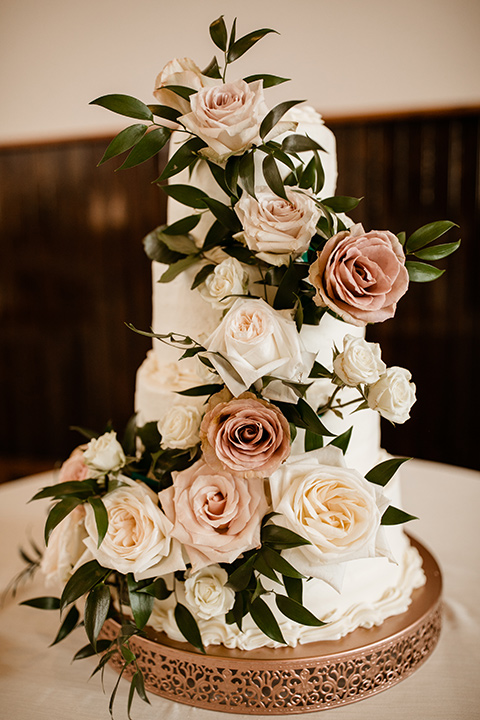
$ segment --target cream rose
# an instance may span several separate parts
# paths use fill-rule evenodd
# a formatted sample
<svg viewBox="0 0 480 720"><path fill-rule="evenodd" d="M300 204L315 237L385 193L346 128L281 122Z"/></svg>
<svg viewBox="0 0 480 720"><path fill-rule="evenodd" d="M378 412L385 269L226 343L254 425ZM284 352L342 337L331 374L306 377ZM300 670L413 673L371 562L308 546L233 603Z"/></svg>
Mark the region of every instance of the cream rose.
<svg viewBox="0 0 480 720"><path fill-rule="evenodd" d="M180 541L192 565L193 572L212 564L222 562L231 563L244 552L259 545L261 521L268 507L262 484L257 480L237 479L227 471L215 471L202 460L198 460L195 464L183 471L174 474L173 485L159 493L160 502L165 513L173 525L172 536Z"/></svg>
<svg viewBox="0 0 480 720"><path fill-rule="evenodd" d="M411 374L407 369L393 366L387 369L385 374L381 376L379 380L368 388L367 400L370 408L379 412L381 416L392 422L402 424L410 417L410 411L416 399L416 389L415 385L411 380Z"/></svg>
<svg viewBox="0 0 480 720"><path fill-rule="evenodd" d="M225 316L218 327L203 344L209 353L208 357L233 395L238 396L263 376L272 375L277 378L297 382L305 381L313 364L315 355L306 351L302 344L294 322L275 310L263 300L239 298ZM225 363L214 353L219 353L229 362Z"/></svg>
<svg viewBox="0 0 480 720"><path fill-rule="evenodd" d="M85 551L83 541L87 536L84 524L85 510L84 505L79 505L54 528L51 534L40 564L40 568L48 582L64 585L71 576L74 567Z"/></svg>
<svg viewBox="0 0 480 720"><path fill-rule="evenodd" d="M186 129L206 142L211 152L206 153L217 159L224 159L233 154L238 154L260 141L259 130L261 122L268 111L264 98L262 81L256 81L249 84L242 80L234 82L201 89L190 99L191 111L181 117L180 121Z"/></svg>
<svg viewBox="0 0 480 720"><path fill-rule="evenodd" d="M408 273L406 269L403 249L397 237L388 231L371 231L366 233L360 223L347 230L339 233L329 239L315 262L311 265L309 277L317 292L314 300L317 305L328 307L345 320L357 326L386 320L395 314L397 301L405 294L408 287Z"/></svg>
<svg viewBox="0 0 480 720"><path fill-rule="evenodd" d="M104 567L113 569L124 574L133 573L136 580L163 575L185 568L179 543L172 539L173 525L158 506L158 499L155 493L143 483L136 482L124 476L119 477L123 484L102 498L108 514L108 530L100 546L97 548L98 536L93 508L86 504L85 528L89 536L83 541L93 557Z"/></svg>
<svg viewBox="0 0 480 720"><path fill-rule="evenodd" d="M242 224L244 230L239 234L250 250L256 253L258 258L274 265L288 264L291 258L296 258L308 249L310 242L316 231L316 226L321 214L314 201L307 191L296 191L290 188L286 188L287 201L277 196L267 187L256 188L256 199L244 192L234 209Z"/></svg>
<svg viewBox="0 0 480 720"><path fill-rule="evenodd" d="M352 387L362 383L369 384L375 383L386 370L386 365L381 359L381 350L379 344L368 342L362 338L350 335L346 335L344 339L344 349L335 359L333 363L333 369L337 376L347 385Z"/></svg>
<svg viewBox="0 0 480 720"><path fill-rule="evenodd" d="M247 477L267 477L290 455L290 428L287 420L277 407L266 401L259 399L252 393L244 393L238 398L232 398L228 391L222 391L210 399L201 427L200 432L205 460L212 468L225 469Z"/></svg>
<svg viewBox="0 0 480 720"><path fill-rule="evenodd" d="M164 88L169 85L182 86L197 90L203 87L213 85L215 81L202 74L200 69L192 59L185 57L183 58L176 58L167 63L158 75L155 82L155 86L153 94L160 104L174 108L184 114L190 111L190 101L183 98L172 91Z"/></svg>
<svg viewBox="0 0 480 720"><path fill-rule="evenodd" d="M272 509L281 515L272 519L274 523L292 530L307 540L312 544L284 551L285 556L303 575L320 578L336 587L340 585L342 570L341 564L354 559L372 557L377 554L377 538L380 528L381 517L388 504L379 487L369 482L356 471L345 467L341 450L332 446L289 458L270 478Z"/></svg>
<svg viewBox="0 0 480 720"><path fill-rule="evenodd" d="M174 405L168 411L164 417L157 423L159 431L162 437L161 444L161 448L184 449L192 447L200 442L199 430L202 417L202 413L198 407L194 406Z"/></svg>
<svg viewBox="0 0 480 720"><path fill-rule="evenodd" d="M87 446L80 446L75 448L68 459L63 463L59 471L58 481L61 483L65 482L80 481L84 480L89 477L90 473L89 467L85 464L84 451Z"/></svg>
<svg viewBox="0 0 480 720"><path fill-rule="evenodd" d="M185 581L184 587L186 603L197 617L206 620L225 615L233 606L235 599L235 593L231 588L227 587L228 575L226 571L217 565L211 565L194 573L189 574Z"/></svg>
<svg viewBox="0 0 480 720"><path fill-rule="evenodd" d="M112 431L91 440L86 447L84 454L84 460L88 467L97 473L115 472L119 470L125 465L126 459L121 445L116 438L116 433Z"/></svg>
<svg viewBox="0 0 480 720"><path fill-rule="evenodd" d="M233 296L244 294L248 285L248 275L239 261L232 257L224 260L217 265L213 271L207 277L204 283L199 287L199 291L203 298L212 305L215 309L225 310L231 307L237 299Z"/></svg>

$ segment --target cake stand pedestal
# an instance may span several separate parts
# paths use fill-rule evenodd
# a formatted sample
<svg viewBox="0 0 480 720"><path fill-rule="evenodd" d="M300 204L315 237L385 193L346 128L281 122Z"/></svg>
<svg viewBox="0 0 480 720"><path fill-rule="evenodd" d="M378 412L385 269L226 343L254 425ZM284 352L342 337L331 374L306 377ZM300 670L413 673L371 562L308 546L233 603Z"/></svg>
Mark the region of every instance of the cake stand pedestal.
<svg viewBox="0 0 480 720"><path fill-rule="evenodd" d="M292 648L269 649L265 648L247 652L209 645L205 656L189 644L172 641L161 633L155 634L155 640L135 636L129 641L144 674L146 690L173 701L217 711L258 715L291 714L323 710L355 702L387 689L410 675L428 658L437 644L441 627L441 574L435 559L419 542L412 539L412 543L421 554L427 581L423 587L414 591L409 609L403 614L387 619L381 626L370 629L358 629L340 640L305 644ZM118 624L108 619L102 637L111 638L117 636ZM122 665L116 654L109 663L119 671Z"/></svg>

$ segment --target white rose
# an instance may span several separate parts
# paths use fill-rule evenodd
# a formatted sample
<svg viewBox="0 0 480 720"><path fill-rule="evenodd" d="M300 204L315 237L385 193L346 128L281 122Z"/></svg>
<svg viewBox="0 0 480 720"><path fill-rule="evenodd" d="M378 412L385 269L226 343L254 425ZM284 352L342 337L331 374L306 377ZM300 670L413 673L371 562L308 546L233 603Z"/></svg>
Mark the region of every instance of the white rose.
<svg viewBox="0 0 480 720"><path fill-rule="evenodd" d="M369 482L355 470L346 468L341 451L333 446L324 448L289 458L269 479L273 511L282 514L272 520L275 524L288 528L310 541L311 544L284 551L285 557L298 570L305 575L322 579L339 589L344 569L341 564L354 559L373 557L378 554L377 543L381 517L388 504L379 487Z"/></svg>
<svg viewBox="0 0 480 720"><path fill-rule="evenodd" d="M202 413L198 408L194 406L174 405L157 424L162 438L161 444L162 448L180 449L184 449L192 447L200 442L199 429L202 417Z"/></svg>
<svg viewBox="0 0 480 720"><path fill-rule="evenodd" d="M102 498L108 514L108 530L100 546L97 548L98 536L93 508L87 504L86 509L85 527L88 535L84 542L93 557L104 567L113 569L124 574L133 573L136 580L158 576L185 569L180 544L170 537L173 526L158 505L158 496L147 486L120 475L123 484Z"/></svg>
<svg viewBox="0 0 480 720"><path fill-rule="evenodd" d="M369 387L368 391L367 400L370 408L379 412L381 416L395 423L403 423L410 417L409 413L416 399L416 389L415 385L411 380L411 374L407 369L393 366L387 369L386 373L380 377L376 383Z"/></svg>
<svg viewBox="0 0 480 720"><path fill-rule="evenodd" d="M83 541L87 536L84 525L85 509L83 505L79 505L54 528L50 536L49 541L42 558L40 568L48 582L55 582L63 585L68 581L77 562L85 551Z"/></svg>
<svg viewBox="0 0 480 720"><path fill-rule="evenodd" d="M269 375L295 382L305 381L313 364L315 354L305 351L293 320L289 319L260 299L250 299L238 298L218 327L203 344L207 350L209 358L228 388L234 396L238 396L262 377ZM226 362L213 353L219 353L228 361Z"/></svg>
<svg viewBox="0 0 480 720"><path fill-rule="evenodd" d="M91 440L86 447L83 457L85 464L93 470L101 473L117 471L125 465L126 459L121 445L116 438L116 433L112 431Z"/></svg>
<svg viewBox="0 0 480 720"><path fill-rule="evenodd" d="M186 57L184 58L176 58L167 63L157 77L155 83L155 88L153 94L160 104L174 108L184 114L190 111L190 102L170 90L163 89L166 85L172 85L183 86L196 90L215 83L215 81L203 75L200 69L192 59Z"/></svg>
<svg viewBox="0 0 480 720"><path fill-rule="evenodd" d="M215 268L213 272L208 275L204 283L199 289L199 291L203 298L215 308L223 310L232 306L237 298L228 296L244 294L248 283L248 275L239 261L234 258L229 258L219 263Z"/></svg>
<svg viewBox="0 0 480 720"><path fill-rule="evenodd" d="M286 187L287 201L277 196L268 187L261 187L256 192L256 199L245 192L234 208L243 226L243 232L239 233L250 250L256 253L258 258L274 265L287 264L291 258L296 258L308 249L310 242L316 231L316 226L321 214L312 197L306 191L298 192Z"/></svg>
<svg viewBox="0 0 480 720"><path fill-rule="evenodd" d="M379 380L380 376L386 371L386 365L381 359L381 352L380 345L376 343L369 343L362 338L351 335L346 335L344 339L344 347L343 352L336 357L333 363L333 369L337 376L347 385L353 387L361 383L372 384Z"/></svg>
<svg viewBox="0 0 480 720"><path fill-rule="evenodd" d="M224 615L232 608L235 600L235 592L225 584L228 582L228 573L218 565L211 565L189 575L186 579L184 587L185 593L185 599L188 605L198 617L205 620Z"/></svg>
<svg viewBox="0 0 480 720"><path fill-rule="evenodd" d="M242 80L234 82L201 89L190 98L191 112L182 116L180 120L186 129L206 142L211 152L205 154L218 159L241 153L255 143L260 141L259 130L261 122L268 111L263 94L263 84L261 80L248 84Z"/></svg>

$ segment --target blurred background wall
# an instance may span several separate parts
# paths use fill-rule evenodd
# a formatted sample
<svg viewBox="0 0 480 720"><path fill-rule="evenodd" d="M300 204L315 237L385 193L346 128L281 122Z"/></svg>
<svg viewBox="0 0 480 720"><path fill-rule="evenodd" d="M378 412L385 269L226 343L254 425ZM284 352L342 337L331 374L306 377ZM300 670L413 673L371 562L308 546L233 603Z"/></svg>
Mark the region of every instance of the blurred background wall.
<svg viewBox="0 0 480 720"><path fill-rule="evenodd" d="M396 319L375 328L371 338L380 340L388 363L409 366L418 385L418 399L411 421L393 432L385 426L384 441L390 451L478 468L476 448L480 312L477 287L479 212L480 3L476 0L405 0L401 3L364 0L336 3L315 0L244 2L184 0L181 4L152 0L84 0L82 4L68 0L3 0L0 6L0 224L2 255L0 266L0 454L0 476L11 477L50 465L68 453L78 440L68 427L81 424L99 429L110 418L120 427L133 410L134 374L150 343L126 330L124 320L143 328L150 326L150 267L140 245L143 235L163 220L164 206L159 190L149 182L158 175L153 161L123 173L113 173L114 166L95 167L113 133L126 125L122 119L87 103L96 96L119 91L150 102L155 75L173 56L192 56L201 67L209 63L214 49L208 35L208 24L222 13L229 23L237 14L239 35L261 27L274 27L282 36L269 35L234 66L231 77L264 71L293 78L291 83L268 91L269 105L288 98L308 98L337 134L340 175L338 193L365 197L354 218L367 226L409 232L430 220L448 218L460 224L464 248L449 260L447 274L430 287L414 287L401 304Z"/></svg>

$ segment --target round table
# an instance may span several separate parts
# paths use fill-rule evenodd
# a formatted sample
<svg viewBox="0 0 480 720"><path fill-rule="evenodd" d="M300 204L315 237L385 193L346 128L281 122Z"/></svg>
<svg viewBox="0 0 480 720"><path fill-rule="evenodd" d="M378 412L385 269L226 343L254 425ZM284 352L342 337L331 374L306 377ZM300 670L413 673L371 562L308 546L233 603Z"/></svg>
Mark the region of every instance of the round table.
<svg viewBox="0 0 480 720"><path fill-rule="evenodd" d="M480 472L413 459L402 468L403 508L420 519L409 524L409 531L433 552L442 569L444 585L444 624L438 646L427 662L410 677L384 692L354 704L329 710L332 720L391 720L409 718L424 720L470 720L480 717L480 684L477 679L480 662L480 604L478 594L480 583ZM118 676L109 666L105 671L105 695L98 675L87 681L97 662L91 658L71 663L74 653L87 642L83 630L77 630L56 646L49 648L58 630L58 612L38 610L17 604L21 600L51 593L39 573L34 580L21 586L15 598L8 596L0 607L0 680L1 716L9 720L64 720L69 717L79 720L109 720L108 698ZM0 486L0 546L2 550L2 563L0 567L0 593L6 588L11 579L24 566L18 552L20 546L27 547L29 536L41 544L46 507L42 500L27 504L36 491L54 481L53 473L45 473ZM134 720L223 720L227 714L182 705L151 695L151 706L135 699L132 712ZM116 703L115 717L119 720L125 719L129 683L121 681ZM310 720L320 720L320 712L308 713ZM238 719L253 717L235 714Z"/></svg>

